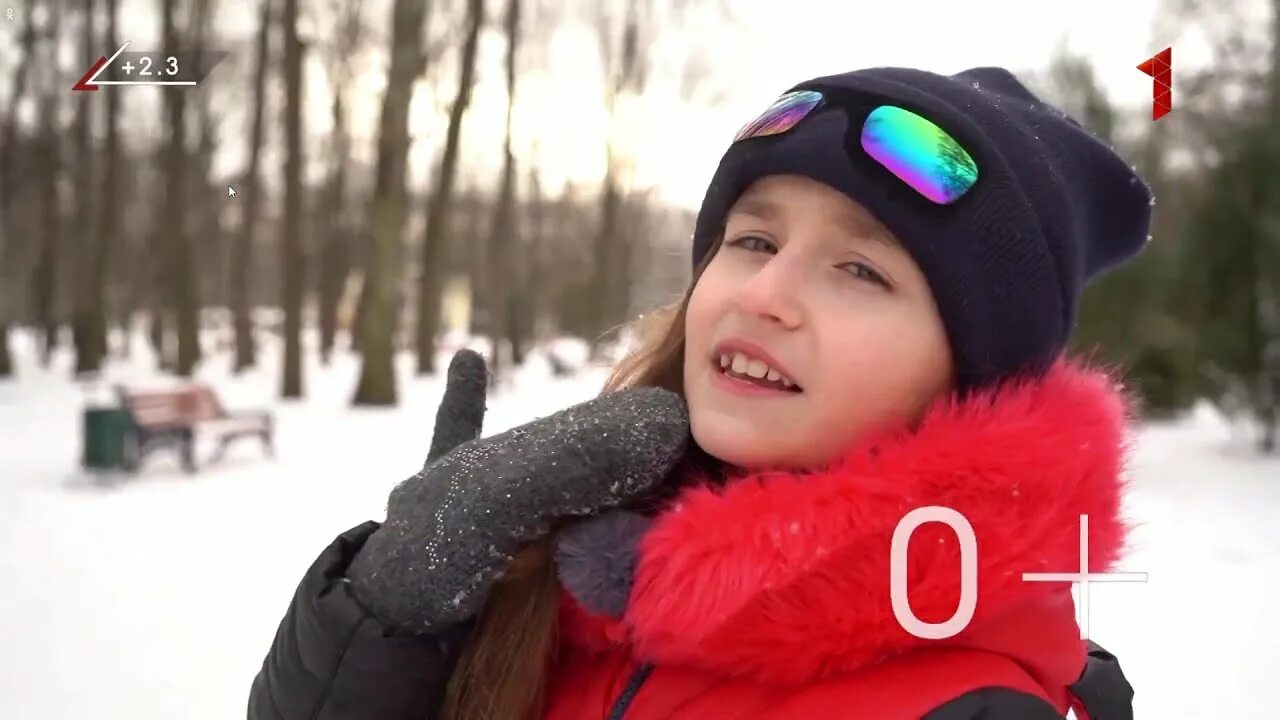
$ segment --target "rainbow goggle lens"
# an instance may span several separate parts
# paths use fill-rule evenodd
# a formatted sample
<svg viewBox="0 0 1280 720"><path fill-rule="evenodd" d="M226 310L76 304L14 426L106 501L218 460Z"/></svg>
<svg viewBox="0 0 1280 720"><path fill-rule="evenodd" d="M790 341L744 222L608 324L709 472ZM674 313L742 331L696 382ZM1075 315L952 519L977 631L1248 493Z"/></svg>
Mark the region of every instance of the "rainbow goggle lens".
<svg viewBox="0 0 1280 720"><path fill-rule="evenodd" d="M948 133L930 120L908 110L890 105L882 105L871 111L863 122L860 145L863 151L910 187L934 203L945 205L954 203L974 186L978 177L978 168L971 155ZM790 130L827 100L824 93L814 90L802 90L788 93L780 97L767 109L737 133L733 142L781 134Z"/></svg>

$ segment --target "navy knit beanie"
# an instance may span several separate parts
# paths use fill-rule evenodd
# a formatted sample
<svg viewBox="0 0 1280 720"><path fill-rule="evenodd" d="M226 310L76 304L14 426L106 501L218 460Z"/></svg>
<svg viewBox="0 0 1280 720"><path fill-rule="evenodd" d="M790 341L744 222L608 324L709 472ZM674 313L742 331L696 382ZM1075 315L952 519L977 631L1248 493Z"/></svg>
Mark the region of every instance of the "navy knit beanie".
<svg viewBox="0 0 1280 720"><path fill-rule="evenodd" d="M779 134L745 139L730 145L713 177L699 213L694 236L693 261L696 268L720 237L729 208L751 183L767 175L798 174L825 183L863 205L900 240L927 277L953 350L958 388L965 391L986 387L1007 378L1043 373L1063 351L1075 323L1079 296L1086 282L1135 255L1147 243L1152 201L1150 190L1123 159L1064 114L1037 98L1007 70L986 66L947 76L906 68L874 68L806 81L791 89L823 91L825 100L791 129ZM967 150L978 168L977 182L953 204L938 204L921 195L862 150L860 136L865 118L882 104L906 109L935 123Z"/></svg>

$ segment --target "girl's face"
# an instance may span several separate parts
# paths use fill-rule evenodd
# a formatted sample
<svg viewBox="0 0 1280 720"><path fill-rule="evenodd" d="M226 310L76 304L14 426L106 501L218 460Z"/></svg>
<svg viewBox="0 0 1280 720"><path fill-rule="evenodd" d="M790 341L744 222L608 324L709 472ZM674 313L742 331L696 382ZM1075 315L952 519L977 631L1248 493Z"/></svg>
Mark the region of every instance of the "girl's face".
<svg viewBox="0 0 1280 720"><path fill-rule="evenodd" d="M952 360L943 325L923 273L895 238L859 204L828 186L806 177L769 176L751 185L729 212L722 245L696 284L687 307L684 382L693 436L702 449L720 460L745 469L769 467L804 468L832 460L862 433L878 425L915 419L932 399L952 386Z"/></svg>

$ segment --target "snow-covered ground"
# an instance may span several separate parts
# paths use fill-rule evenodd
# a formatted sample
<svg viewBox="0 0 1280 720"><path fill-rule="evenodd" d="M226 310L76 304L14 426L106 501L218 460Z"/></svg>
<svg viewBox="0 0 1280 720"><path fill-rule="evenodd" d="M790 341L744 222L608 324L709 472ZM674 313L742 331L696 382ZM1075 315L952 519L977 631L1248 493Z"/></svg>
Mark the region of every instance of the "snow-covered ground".
<svg viewBox="0 0 1280 720"><path fill-rule="evenodd" d="M421 466L442 386L439 378L413 378L410 358L401 358L401 406L393 410L351 410L348 402L358 369L354 358L342 354L329 368L308 360L306 401L278 402L276 348L267 343L262 370L232 378L225 355L218 355L200 370L232 407L271 405L278 417L277 459L266 461L253 441L242 441L223 463L186 476L171 457L157 458L133 479L92 477L78 469L80 415L87 389L68 380L69 357L59 357L49 371L37 367L24 337L18 337L19 381L0 381L0 578L0 717L22 720L143 718L197 720L243 717L247 690L303 570L336 533L381 514L391 486ZM1259 719L1276 717L1275 701L1263 692L1280 674L1280 460L1251 457L1226 422L1203 408L1181 422L1145 427L1137 443L1128 513L1139 523L1124 570L1149 572L1146 584L1114 583L1091 585L1090 635L1117 654L1137 691L1138 719ZM543 357L536 356L490 399L485 431L491 433L593 396L606 371L590 367L573 379L554 378ZM150 360L140 347L132 362L111 366L108 380L154 381Z"/></svg>

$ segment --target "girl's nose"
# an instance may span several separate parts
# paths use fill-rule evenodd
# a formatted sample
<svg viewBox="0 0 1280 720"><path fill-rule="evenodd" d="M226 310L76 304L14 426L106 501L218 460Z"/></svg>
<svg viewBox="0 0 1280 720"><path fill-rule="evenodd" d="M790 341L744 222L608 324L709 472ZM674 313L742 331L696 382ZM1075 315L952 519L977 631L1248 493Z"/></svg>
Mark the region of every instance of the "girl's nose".
<svg viewBox="0 0 1280 720"><path fill-rule="evenodd" d="M788 329L798 328L803 316L803 308L800 295L804 280L800 275L798 265L779 253L771 258L743 282L737 294L737 305L744 314L772 321Z"/></svg>

